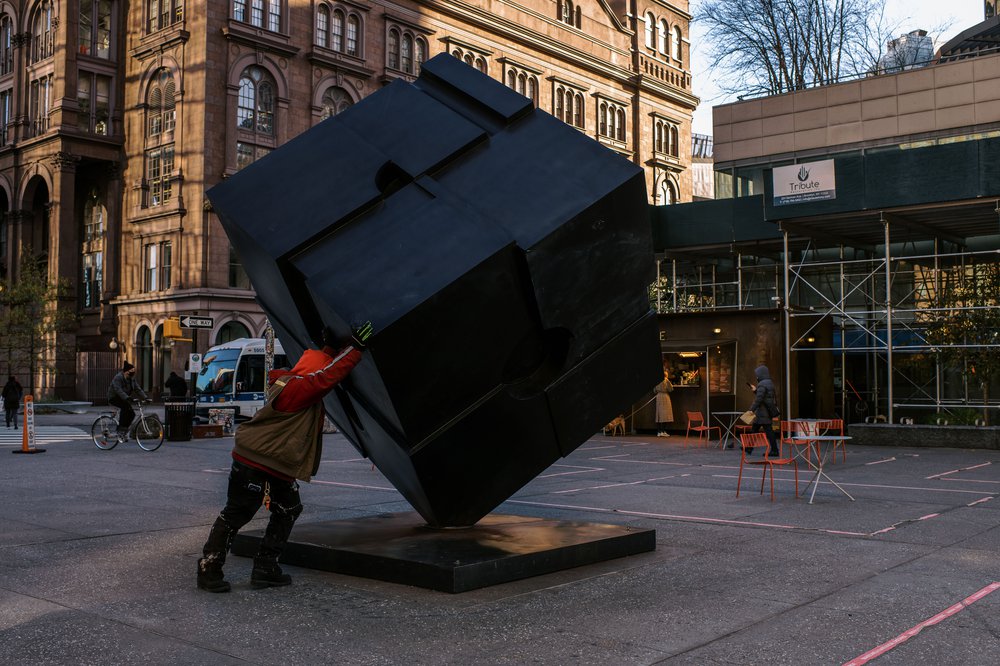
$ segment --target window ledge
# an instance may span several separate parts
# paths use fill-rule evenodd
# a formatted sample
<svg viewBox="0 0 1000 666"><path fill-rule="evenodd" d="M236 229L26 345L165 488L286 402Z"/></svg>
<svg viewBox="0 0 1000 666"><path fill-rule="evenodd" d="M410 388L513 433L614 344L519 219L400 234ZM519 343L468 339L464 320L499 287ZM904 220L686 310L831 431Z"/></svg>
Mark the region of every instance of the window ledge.
<svg viewBox="0 0 1000 666"><path fill-rule="evenodd" d="M290 36L274 32L229 18L227 26L222 29L223 36L228 40L256 47L261 46L272 52L289 57L297 55L300 49L290 43Z"/></svg>
<svg viewBox="0 0 1000 666"><path fill-rule="evenodd" d="M138 46L131 51L130 55L135 58L142 59L158 54L164 49L179 44L186 43L190 37L190 33L182 28L185 22L181 21L173 26L148 34L140 39Z"/></svg>
<svg viewBox="0 0 1000 666"><path fill-rule="evenodd" d="M306 54L306 58L313 64L335 68L355 74L364 78L370 78L375 74L374 70L365 67L365 59L314 45L312 50Z"/></svg>

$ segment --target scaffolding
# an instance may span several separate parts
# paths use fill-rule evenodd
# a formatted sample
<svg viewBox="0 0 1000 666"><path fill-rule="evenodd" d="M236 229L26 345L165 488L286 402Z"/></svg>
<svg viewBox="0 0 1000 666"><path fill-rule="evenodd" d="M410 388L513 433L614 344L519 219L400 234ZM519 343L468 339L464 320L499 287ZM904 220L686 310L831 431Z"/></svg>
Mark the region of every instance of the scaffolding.
<svg viewBox="0 0 1000 666"><path fill-rule="evenodd" d="M781 223L780 247L749 249L730 244L664 253L657 262L657 280L651 291L658 313L707 312L781 307L784 314L784 363L789 369L796 354L832 354L835 400L841 417L893 422L904 419L973 420L973 414L1000 409L1000 377L982 387L988 355L1000 359L1000 240L996 224L987 235L981 222L965 235L948 231L948 225L922 224L896 213L867 211L862 219L850 220L856 226L863 221L867 233L852 237L848 228L830 231L822 221L809 226L796 222ZM786 412L791 413L791 388L787 371L784 395ZM955 323L982 323L974 336ZM824 341L818 333L825 324L832 328L832 339Z"/></svg>

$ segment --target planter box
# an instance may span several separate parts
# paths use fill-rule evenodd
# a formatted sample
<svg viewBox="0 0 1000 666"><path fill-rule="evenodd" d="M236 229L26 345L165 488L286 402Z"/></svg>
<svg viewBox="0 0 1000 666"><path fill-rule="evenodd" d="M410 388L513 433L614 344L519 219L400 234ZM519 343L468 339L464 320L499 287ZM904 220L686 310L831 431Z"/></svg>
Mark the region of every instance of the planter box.
<svg viewBox="0 0 1000 666"><path fill-rule="evenodd" d="M943 426L923 425L869 424L851 423L848 428L851 438L847 445L918 447L939 447L1000 450L1000 427L995 426L985 427L954 425Z"/></svg>

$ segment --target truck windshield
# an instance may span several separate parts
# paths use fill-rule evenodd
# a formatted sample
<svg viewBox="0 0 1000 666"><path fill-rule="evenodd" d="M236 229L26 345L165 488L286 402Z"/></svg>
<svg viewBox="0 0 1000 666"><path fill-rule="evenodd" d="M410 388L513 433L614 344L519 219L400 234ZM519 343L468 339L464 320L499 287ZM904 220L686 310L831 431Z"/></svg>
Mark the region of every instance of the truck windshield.
<svg viewBox="0 0 1000 666"><path fill-rule="evenodd" d="M232 393L233 383L237 361L240 355L240 349L224 349L207 353L203 360L202 369L197 378L196 389L197 395L205 395L225 393Z"/></svg>

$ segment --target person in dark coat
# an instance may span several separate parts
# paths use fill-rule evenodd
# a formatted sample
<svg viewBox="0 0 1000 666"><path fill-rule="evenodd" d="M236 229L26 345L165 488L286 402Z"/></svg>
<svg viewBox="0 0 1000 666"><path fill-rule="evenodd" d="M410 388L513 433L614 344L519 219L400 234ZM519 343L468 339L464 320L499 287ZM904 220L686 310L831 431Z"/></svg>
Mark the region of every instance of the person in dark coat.
<svg viewBox="0 0 1000 666"><path fill-rule="evenodd" d="M11 375L4 387L2 393L2 397L5 414L6 428L12 427L17 428L17 412L23 393L23 388L13 375Z"/></svg>
<svg viewBox="0 0 1000 666"><path fill-rule="evenodd" d="M762 365L755 369L756 385L751 387L755 395L754 401L748 410L754 413L754 418L751 429L751 433L763 431L766 435L770 445L769 457L778 457L780 453L777 434L773 427L773 419L778 417L780 413L778 406L775 388L767 367ZM751 449L747 455L753 454Z"/></svg>
<svg viewBox="0 0 1000 666"><path fill-rule="evenodd" d="M128 440L128 430L135 416L135 412L130 403L137 394L144 401L148 397L135 380L136 370L135 366L126 360L122 369L113 379L108 391L108 403L120 409L118 436L123 441Z"/></svg>
<svg viewBox="0 0 1000 666"><path fill-rule="evenodd" d="M185 397L188 388L188 385L186 381L174 372L171 372L165 383L165 387L170 391L170 397Z"/></svg>

